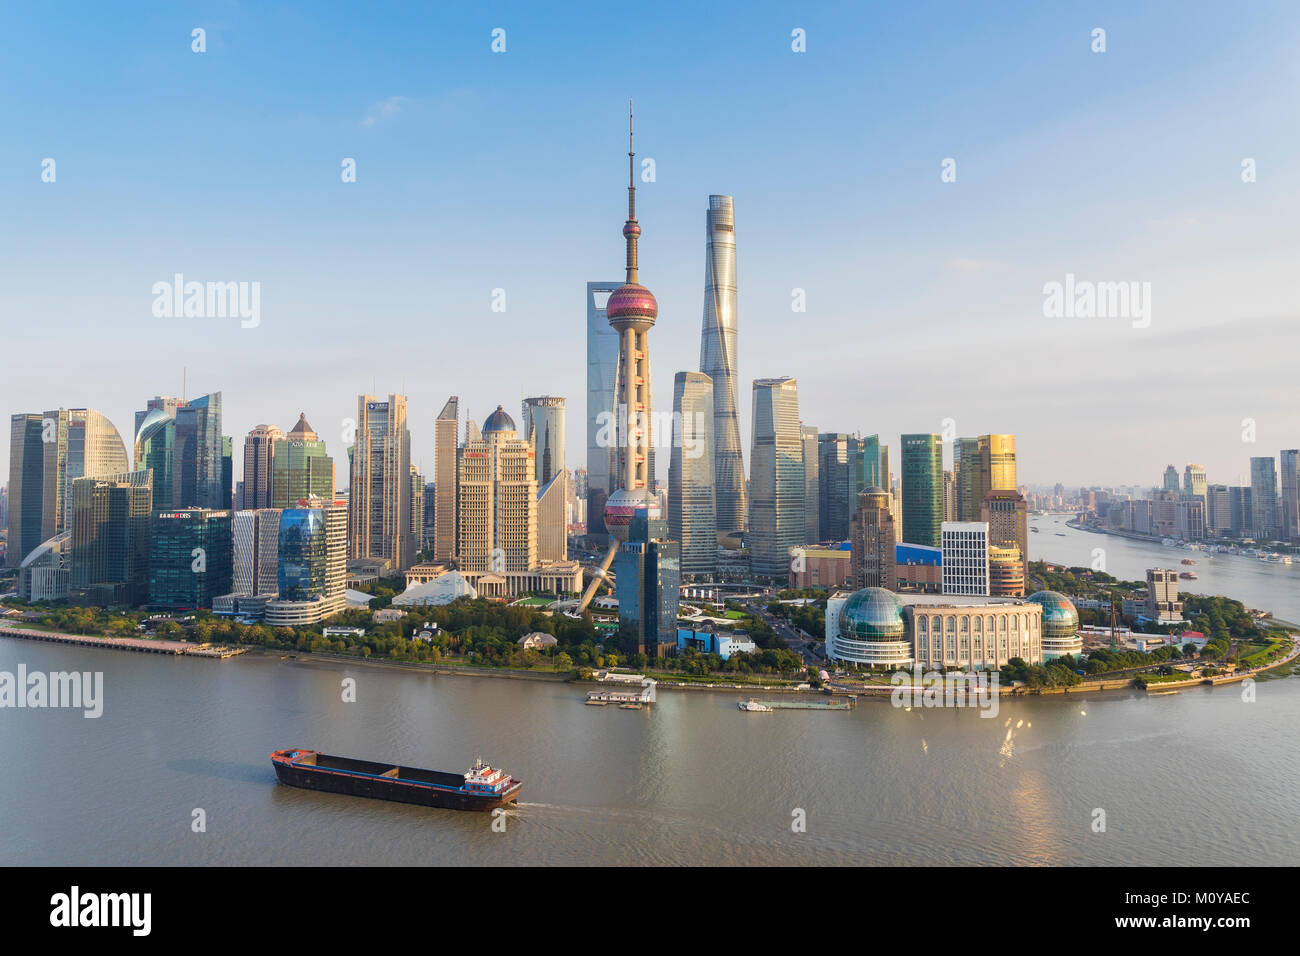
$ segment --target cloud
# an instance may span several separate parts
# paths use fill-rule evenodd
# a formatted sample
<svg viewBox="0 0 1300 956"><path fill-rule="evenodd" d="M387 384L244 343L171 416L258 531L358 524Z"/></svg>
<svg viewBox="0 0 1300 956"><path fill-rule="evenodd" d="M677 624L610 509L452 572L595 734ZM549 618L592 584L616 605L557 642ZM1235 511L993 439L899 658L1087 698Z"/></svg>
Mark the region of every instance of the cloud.
<svg viewBox="0 0 1300 956"><path fill-rule="evenodd" d="M399 96L391 96L372 105L362 121L362 125L366 127L372 127L384 120L391 118L400 112L405 104L410 102L409 97Z"/></svg>

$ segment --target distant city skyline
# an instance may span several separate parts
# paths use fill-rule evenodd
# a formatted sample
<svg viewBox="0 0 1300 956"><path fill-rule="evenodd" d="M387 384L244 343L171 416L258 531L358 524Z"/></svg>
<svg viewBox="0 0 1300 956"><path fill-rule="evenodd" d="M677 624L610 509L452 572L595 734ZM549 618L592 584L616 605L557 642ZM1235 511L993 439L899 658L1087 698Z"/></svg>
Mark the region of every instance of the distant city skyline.
<svg viewBox="0 0 1300 956"><path fill-rule="evenodd" d="M290 10L226 9L217 20L178 11L101 9L89 4L0 12L12 53L0 67L0 104L11 118L0 167L8 207L5 348L16 356L0 386L4 414L82 407L101 409L130 446L132 413L155 394L223 393L223 433L235 440L235 475L242 475L242 438L258 423L289 429L303 412L339 462L358 393L409 397L412 464L433 475L434 420L451 392L472 420L532 395L565 396L573 423L584 414L584 287L595 277L618 275L608 223L618 220L623 170L614 161L628 93L637 99L639 155L654 160L654 181L643 181L660 316L655 335L655 411L670 412L674 374L699 368L701 208L712 194L735 196L745 228L737 259L740 395L760 378L797 377L802 422L823 432L898 435L941 431L949 418L960 435L1016 434L1022 484L1156 486L1165 464L1203 463L1209 483L1249 482L1250 459L1300 445L1293 380L1300 339L1297 262L1300 154L1286 96L1300 78L1294 19L1284 3L1260 3L1232 13L1159 2L1138 10L982 12L946 3L927 13L831 6L814 12L710 8L692 31L667 21L589 30L589 12L412 12L406 31L343 20L306 23ZM261 318L254 328L231 318L155 318L151 287L180 273L199 282L260 282ZM1152 320L1044 318L1044 285L1071 276L1098 282L1151 282ZM606 82L629 38L656 66L654 81L615 91ZM565 439L568 467L585 464L584 430L572 424ZM748 400L739 401L742 450L753 443ZM490 53L490 30L508 30L507 53ZM1107 52L1089 50L1093 27L1108 29ZM207 29L207 53L190 52L193 27ZM178 100L203 122L171 124ZM108 49L141 72L104 68ZM791 52L792 28L807 31L807 53ZM1241 182L1243 159L1257 162L1257 182ZM957 181L940 181L944 159L956 159ZM345 159L356 160L357 182L340 181ZM659 453L654 478L666 483L669 454ZM57 162L55 182L41 182L44 159ZM732 83L708 82L723 63ZM799 289L808 311L790 310Z"/></svg>

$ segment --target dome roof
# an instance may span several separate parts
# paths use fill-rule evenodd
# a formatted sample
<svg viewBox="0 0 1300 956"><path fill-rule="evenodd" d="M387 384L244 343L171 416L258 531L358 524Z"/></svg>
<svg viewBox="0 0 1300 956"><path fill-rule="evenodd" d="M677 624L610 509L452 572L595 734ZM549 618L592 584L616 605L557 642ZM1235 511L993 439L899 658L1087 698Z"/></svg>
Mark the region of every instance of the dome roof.
<svg viewBox="0 0 1300 956"><path fill-rule="evenodd" d="M1059 592L1044 590L1031 595L1027 600L1041 605L1043 609L1042 623L1044 636L1053 636L1054 631L1074 633L1079 628L1079 618L1076 608L1068 598Z"/></svg>
<svg viewBox="0 0 1300 956"><path fill-rule="evenodd" d="M605 505L604 518L607 531L616 540L620 542L627 541L630 531L629 525L638 510L645 509L649 519L657 519L662 516L658 498L646 488L632 490L620 488L611 495Z"/></svg>
<svg viewBox="0 0 1300 956"><path fill-rule="evenodd" d="M617 319L647 319L653 322L657 317L657 301L648 288L636 283L626 283L611 294L606 304L606 316L612 323Z"/></svg>
<svg viewBox="0 0 1300 956"><path fill-rule="evenodd" d="M495 411L486 419L482 431L485 433L497 431L517 431L514 420L504 410L502 406L498 405Z"/></svg>
<svg viewBox="0 0 1300 956"><path fill-rule="evenodd" d="M870 587L855 592L849 597L841 610L839 626L840 635L848 640L889 641L903 640L905 636L905 624L903 616L903 603L897 594L884 588Z"/></svg>

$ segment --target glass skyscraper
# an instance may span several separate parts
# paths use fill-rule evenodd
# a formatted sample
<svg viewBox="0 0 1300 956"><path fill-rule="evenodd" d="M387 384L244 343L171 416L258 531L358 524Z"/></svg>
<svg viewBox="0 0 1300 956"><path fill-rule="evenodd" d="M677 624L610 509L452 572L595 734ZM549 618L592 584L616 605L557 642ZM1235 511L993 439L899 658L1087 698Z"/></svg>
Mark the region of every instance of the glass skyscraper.
<svg viewBox="0 0 1300 956"><path fill-rule="evenodd" d="M701 372L681 371L675 375L673 399L673 430L669 477L669 537L680 543L682 575L711 576L716 570L717 542L714 484L712 470L712 431L714 423L713 386L710 378Z"/></svg>
<svg viewBox="0 0 1300 956"><path fill-rule="evenodd" d="M186 509L177 511L156 511L152 522L149 570L149 604L155 608L181 610L210 609L213 598L230 593L233 573L232 554L231 512L227 510Z"/></svg>
<svg viewBox="0 0 1300 956"><path fill-rule="evenodd" d="M941 527L943 519L943 444L938 434L907 434L901 436L902 452L902 464L903 539L906 543L937 548L941 546Z"/></svg>
<svg viewBox="0 0 1300 956"><path fill-rule="evenodd" d="M1284 449L1279 452L1280 474L1280 505L1279 512L1281 527L1280 536L1283 540L1292 541L1300 538L1300 449Z"/></svg>
<svg viewBox="0 0 1300 956"><path fill-rule="evenodd" d="M556 475L565 470L565 434L566 400L561 397L547 396L528 397L522 401L521 438L533 440L535 452L535 469L537 484L540 489L549 484Z"/></svg>
<svg viewBox="0 0 1300 956"><path fill-rule="evenodd" d="M791 377L755 380L753 384L753 438L751 456L752 481L750 503L749 542L752 574L787 582L790 572L790 551L804 543L805 521L804 507L805 483L796 380Z"/></svg>
<svg viewBox="0 0 1300 956"><path fill-rule="evenodd" d="M100 606L122 604L134 606L146 603L149 591L149 559L152 501L152 476L147 471L109 476L80 478L72 480L71 533L71 597L76 603Z"/></svg>
<svg viewBox="0 0 1300 956"><path fill-rule="evenodd" d="M136 470L152 469L154 473L154 509L191 508L228 509L230 502L230 480L225 444L221 431L221 393L217 392L186 401L162 396L149 400L145 410L136 413L137 430L134 445L134 466Z"/></svg>
<svg viewBox="0 0 1300 956"><path fill-rule="evenodd" d="M1261 539L1267 539L1276 536L1279 530L1278 515L1278 490L1275 461L1272 457L1252 457L1250 461L1252 498L1254 510L1254 537Z"/></svg>
<svg viewBox="0 0 1300 956"><path fill-rule="evenodd" d="M22 413L11 416L10 468L8 488L8 530L6 564L10 568L18 568L27 555L42 544L43 480L44 444L42 440L42 415L33 413Z"/></svg>
<svg viewBox="0 0 1300 956"><path fill-rule="evenodd" d="M714 464L716 513L718 530L725 535L744 528L747 515L745 472L738 417L737 282L733 200L731 196L711 195L706 216L705 288L700 371L712 379L714 390Z"/></svg>
<svg viewBox="0 0 1300 956"><path fill-rule="evenodd" d="M298 422L288 434L275 441L271 459L271 473L270 490L267 507L284 509L299 506L299 502L312 496L331 501L335 491L335 473L333 460L326 452L326 445L311 428L303 413ZM248 503L249 489L245 478L245 502Z"/></svg>

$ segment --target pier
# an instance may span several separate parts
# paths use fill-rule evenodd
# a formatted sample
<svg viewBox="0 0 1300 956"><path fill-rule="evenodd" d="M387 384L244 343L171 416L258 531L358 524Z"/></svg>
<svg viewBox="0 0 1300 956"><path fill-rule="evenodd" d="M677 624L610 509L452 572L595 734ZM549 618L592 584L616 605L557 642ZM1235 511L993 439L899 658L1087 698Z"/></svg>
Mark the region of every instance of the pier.
<svg viewBox="0 0 1300 956"><path fill-rule="evenodd" d="M53 643L138 652L172 655L184 655L222 659L245 653L247 649L207 644L196 644L185 642L136 638L99 637L86 635L72 635L31 629L0 626L0 636L42 641Z"/></svg>
<svg viewBox="0 0 1300 956"><path fill-rule="evenodd" d="M650 678L636 675L639 679L636 684L624 678L618 681L624 685L624 689L593 690L587 694L586 700L587 704L600 705L608 704L646 706L656 702L656 681Z"/></svg>
<svg viewBox="0 0 1300 956"><path fill-rule="evenodd" d="M856 703L856 696L851 696L846 700L839 701L831 700L822 701L804 700L758 700L757 702L775 710L787 709L792 710L847 711L853 709Z"/></svg>

